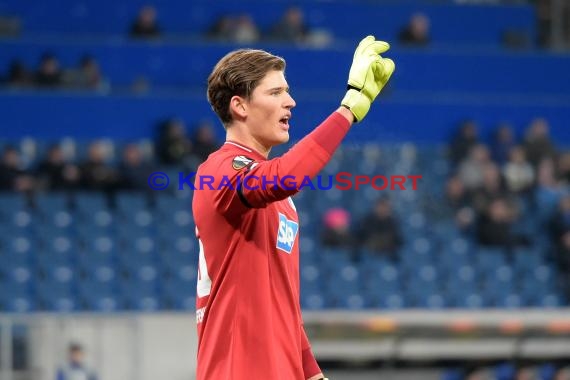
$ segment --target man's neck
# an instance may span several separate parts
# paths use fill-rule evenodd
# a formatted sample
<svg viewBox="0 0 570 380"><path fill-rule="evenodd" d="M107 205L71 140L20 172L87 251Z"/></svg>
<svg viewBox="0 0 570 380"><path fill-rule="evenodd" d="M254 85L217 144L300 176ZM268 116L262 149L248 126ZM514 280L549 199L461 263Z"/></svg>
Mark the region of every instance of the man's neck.
<svg viewBox="0 0 570 380"><path fill-rule="evenodd" d="M232 141L250 148L254 150L266 158L268 158L271 148L267 148L253 137L253 136L242 133L240 129L235 127L227 129L226 137L226 141Z"/></svg>

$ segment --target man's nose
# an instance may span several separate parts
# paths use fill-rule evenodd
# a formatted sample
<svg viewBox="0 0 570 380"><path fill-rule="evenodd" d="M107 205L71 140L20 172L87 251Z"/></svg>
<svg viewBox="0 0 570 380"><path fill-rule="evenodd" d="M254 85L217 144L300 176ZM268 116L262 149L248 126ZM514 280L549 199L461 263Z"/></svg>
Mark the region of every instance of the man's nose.
<svg viewBox="0 0 570 380"><path fill-rule="evenodd" d="M288 97L285 104L285 107L289 109L294 108L296 105L296 103L292 96L288 93L287 92L287 97Z"/></svg>

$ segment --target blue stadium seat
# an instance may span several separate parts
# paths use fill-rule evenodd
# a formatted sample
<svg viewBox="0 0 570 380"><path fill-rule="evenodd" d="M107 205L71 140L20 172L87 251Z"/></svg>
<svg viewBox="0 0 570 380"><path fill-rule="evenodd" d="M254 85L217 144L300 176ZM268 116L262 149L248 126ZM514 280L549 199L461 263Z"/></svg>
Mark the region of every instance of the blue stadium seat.
<svg viewBox="0 0 570 380"><path fill-rule="evenodd" d="M18 210L4 210L5 218L5 224L9 226L13 231L18 231L25 232L31 230L32 226L36 223L37 218L32 212L25 209Z"/></svg>
<svg viewBox="0 0 570 380"><path fill-rule="evenodd" d="M65 234L57 233L59 231L54 231L54 234L47 236L43 237L42 242L43 246L42 252L48 252L56 256L66 256L70 257L76 253L80 251L80 246L79 242L73 235L69 234Z"/></svg>
<svg viewBox="0 0 570 380"><path fill-rule="evenodd" d="M363 291L366 297L368 304L374 307L387 307L386 301L393 295L397 294L400 298L403 287L400 278L400 273L398 267L386 262L382 262L371 265L374 269L366 272L363 285L364 289Z"/></svg>
<svg viewBox="0 0 570 380"><path fill-rule="evenodd" d="M514 293L508 293L510 294L505 294L500 297L495 297L495 306L499 308L514 309L520 308L524 307L528 305L525 300L520 294Z"/></svg>
<svg viewBox="0 0 570 380"><path fill-rule="evenodd" d="M350 250L342 248L323 247L319 249L318 258L321 264L325 270L332 274L339 272L341 268L351 263L351 255Z"/></svg>
<svg viewBox="0 0 570 380"><path fill-rule="evenodd" d="M161 268L161 272L167 275L171 275L179 270L184 267L189 266L196 266L198 261L198 255L193 253L191 254L181 252L175 249L161 249L157 256L158 264Z"/></svg>
<svg viewBox="0 0 570 380"><path fill-rule="evenodd" d="M164 211L166 210L157 210L157 224L167 226L172 226L176 228L186 229L190 233L194 233L194 224L192 212L190 207L187 208Z"/></svg>
<svg viewBox="0 0 570 380"><path fill-rule="evenodd" d="M124 215L132 215L134 212L148 209L150 204L149 198L146 193L125 191L119 191L114 196L116 208L117 208L118 212Z"/></svg>
<svg viewBox="0 0 570 380"><path fill-rule="evenodd" d="M122 311L124 308L120 298L113 294L90 294L85 296L81 299L82 303L81 302L82 307L86 310L98 312L105 312L105 313L117 311Z"/></svg>
<svg viewBox="0 0 570 380"><path fill-rule="evenodd" d="M14 235L16 236L2 238L5 254L5 263L10 264L27 265L31 262L34 252L37 252L39 245L38 241L31 237Z"/></svg>
<svg viewBox="0 0 570 380"><path fill-rule="evenodd" d="M319 268L315 265L304 265L301 270L301 275L300 286L301 294L313 294L318 293L319 295L322 291L324 286L321 279L321 274Z"/></svg>
<svg viewBox="0 0 570 380"><path fill-rule="evenodd" d="M178 280L196 284L198 273L197 263L195 264L185 264L180 266L176 268L171 268L170 272L167 274L167 278L174 279L178 279Z"/></svg>
<svg viewBox="0 0 570 380"><path fill-rule="evenodd" d="M5 264L0 267L0 277L2 280L2 285L5 286L6 294L10 294L9 289L28 289L34 281L33 274L31 268L27 265L17 265Z"/></svg>
<svg viewBox="0 0 570 380"><path fill-rule="evenodd" d="M49 280L37 283L36 290L36 301L39 309L48 311L65 312L75 311L79 306L73 293L72 288L69 282L62 282Z"/></svg>
<svg viewBox="0 0 570 380"><path fill-rule="evenodd" d="M103 210L108 210L109 207L108 200L105 194L101 192L78 192L74 194L73 203L79 215L87 219L89 215L93 215L97 212Z"/></svg>
<svg viewBox="0 0 570 380"><path fill-rule="evenodd" d="M0 283L0 309L5 312L25 313L37 310L36 309L36 305L30 289L28 285L22 286L12 284Z"/></svg>
<svg viewBox="0 0 570 380"><path fill-rule="evenodd" d="M455 306L459 308L478 309L490 306L492 305L486 300L483 297L479 292L462 292L464 293L459 293L452 297L452 301Z"/></svg>
<svg viewBox="0 0 570 380"><path fill-rule="evenodd" d="M83 214L79 223L75 223L75 228L78 235L82 237L88 237L94 234L99 234L108 233L114 230L114 228L118 223L115 214L107 209L100 209L88 214Z"/></svg>
<svg viewBox="0 0 570 380"><path fill-rule="evenodd" d="M499 248L486 248L480 247L474 255L475 263L477 270L483 273L491 271L495 268L505 265L506 261L506 250Z"/></svg>
<svg viewBox="0 0 570 380"><path fill-rule="evenodd" d="M374 300L371 306L377 308L391 310L395 310L404 308L409 306L406 301L404 296L398 292L393 292Z"/></svg>
<svg viewBox="0 0 570 380"><path fill-rule="evenodd" d="M318 243L317 238L311 235L302 233L299 239L300 261L302 265L307 264L311 264L315 263L318 259L318 254L317 247Z"/></svg>
<svg viewBox="0 0 570 380"><path fill-rule="evenodd" d="M48 282L51 284L70 284L76 279L78 274L74 267L68 264L58 264L48 262L38 265L36 272L39 278L44 281Z"/></svg>
<svg viewBox="0 0 570 380"><path fill-rule="evenodd" d="M119 283L119 288L120 294L126 308L130 310L149 311L154 311L160 309L161 305L158 292L156 279L150 280L132 279L130 280L124 280Z"/></svg>
<svg viewBox="0 0 570 380"><path fill-rule="evenodd" d="M449 271L447 277L442 281L447 293L453 298L456 299L464 297L471 293L477 292L479 278L476 277L476 273L473 267L467 264L459 267L454 271Z"/></svg>
<svg viewBox="0 0 570 380"><path fill-rule="evenodd" d="M517 248L513 253L513 268L517 274L522 277L525 277L529 274L536 268L544 264L543 263L541 252L537 249L529 248Z"/></svg>
<svg viewBox="0 0 570 380"><path fill-rule="evenodd" d="M119 248L118 243L116 237L109 233L102 233L96 230L92 234L81 236L79 239L80 243L85 251L97 252L102 253L107 253Z"/></svg>
<svg viewBox="0 0 570 380"><path fill-rule="evenodd" d="M59 192L48 192L46 193L41 193L37 194L34 198L35 207L40 213L47 216L62 211L67 211L70 207L70 198L67 193Z"/></svg>
<svg viewBox="0 0 570 380"><path fill-rule="evenodd" d="M301 308L308 310L321 310L327 307L325 302L325 298L322 292L317 290L301 292Z"/></svg>
<svg viewBox="0 0 570 380"><path fill-rule="evenodd" d="M181 210L189 210L191 205L187 198L182 198L177 196L178 194L165 193L161 192L157 192L155 195L154 200L155 205L154 209L160 214L165 215L172 214L176 211Z"/></svg>
<svg viewBox="0 0 570 380"><path fill-rule="evenodd" d="M199 248L196 238L190 234L184 234L179 236L163 237L158 239L157 246L160 252L167 252L166 255L174 255L185 261L197 261Z"/></svg>
<svg viewBox="0 0 570 380"><path fill-rule="evenodd" d="M119 236L119 242L121 250L139 252L143 254L150 254L153 252L155 252L158 246L158 242L156 238L152 235L144 231L140 231L130 231L130 234Z"/></svg>
<svg viewBox="0 0 570 380"><path fill-rule="evenodd" d="M419 308L430 309L442 309L449 306L447 302L445 297L440 293L436 292L424 292L421 294L416 293L412 295L412 298L408 297L409 301L409 305Z"/></svg>
<svg viewBox="0 0 570 380"><path fill-rule="evenodd" d="M0 215L5 214L11 214L18 211L25 210L28 208L28 201L25 195L18 193L0 192Z"/></svg>
<svg viewBox="0 0 570 380"><path fill-rule="evenodd" d="M144 241L148 241L146 244L154 244L154 230L147 225L145 226L137 225L132 221L128 221L124 220L117 224L114 229L114 232L117 237L119 242L122 247L134 247L140 244Z"/></svg>
<svg viewBox="0 0 570 380"><path fill-rule="evenodd" d="M445 301L441 294L439 278L436 269L430 265L425 265L420 267L415 275L411 275L409 279L405 281L406 287L404 294L408 300L408 304L418 307L437 308L445 307Z"/></svg>
<svg viewBox="0 0 570 380"><path fill-rule="evenodd" d="M77 224L74 219L75 219L73 214L67 211L55 211L46 215L39 221L35 225L34 231L36 236L44 238L49 237L53 235L59 235L63 233L71 233L73 230L72 226Z"/></svg>
<svg viewBox="0 0 570 380"><path fill-rule="evenodd" d="M121 235L125 235L122 230L127 230L127 235L131 231L144 231L148 234L150 230L152 230L155 225L155 218L153 213L145 209L141 210L133 209L128 209L130 210L123 211L119 222L116 227L117 231Z"/></svg>
<svg viewBox="0 0 570 380"><path fill-rule="evenodd" d="M306 191L301 191L296 194L292 197L293 201L298 212L303 211L311 207L313 199L314 199L315 193L309 189L304 190Z"/></svg>
<svg viewBox="0 0 570 380"><path fill-rule="evenodd" d="M103 266L93 266L90 272L86 273L85 278L77 282L77 299L83 309L94 311L102 311L107 312L122 309L123 305L118 297L117 276L113 267Z"/></svg>
<svg viewBox="0 0 570 380"><path fill-rule="evenodd" d="M196 305L196 281L188 281L177 278L164 280L161 292L161 299L162 303L167 309L182 310L195 311Z"/></svg>
<svg viewBox="0 0 570 380"><path fill-rule="evenodd" d="M553 293L549 293L540 299L540 300L537 305L537 306L545 308L558 308L564 306L564 301L563 297L559 294Z"/></svg>

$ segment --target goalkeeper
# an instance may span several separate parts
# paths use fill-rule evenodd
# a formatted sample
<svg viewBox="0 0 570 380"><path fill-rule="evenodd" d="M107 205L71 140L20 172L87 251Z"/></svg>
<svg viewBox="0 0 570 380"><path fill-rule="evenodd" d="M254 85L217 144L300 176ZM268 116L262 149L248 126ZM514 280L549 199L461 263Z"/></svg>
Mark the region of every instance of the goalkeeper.
<svg viewBox="0 0 570 380"><path fill-rule="evenodd" d="M390 49L388 44L369 36L362 40L356 49L348 77L348 89L337 110L281 157L268 160L270 149L289 140L290 120L295 103L284 75L285 60L262 50L242 49L229 53L217 63L208 79L207 99L225 127L226 142L199 167L196 176L197 180L203 176L215 178L211 188L195 191L192 206L200 250L196 307L198 338L197 380L230 380L287 380L324 379L323 374L314 357L303 326L299 296L299 221L291 196L298 191L295 178L314 177L327 163L353 124L364 119L372 103L389 79L395 67L392 61L379 55ZM279 182L268 184L266 178L292 178L290 185ZM249 179L247 183L240 182L246 175Z"/></svg>

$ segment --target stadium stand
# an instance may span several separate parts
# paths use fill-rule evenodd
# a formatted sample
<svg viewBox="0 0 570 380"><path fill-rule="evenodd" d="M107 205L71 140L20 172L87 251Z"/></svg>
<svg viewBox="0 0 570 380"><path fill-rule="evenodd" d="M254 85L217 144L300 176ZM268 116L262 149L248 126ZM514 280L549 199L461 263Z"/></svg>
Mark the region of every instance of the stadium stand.
<svg viewBox="0 0 570 380"><path fill-rule="evenodd" d="M539 115L550 121L552 138L562 146L568 142L570 57L538 50L510 51L502 46L502 35L509 30L520 31L532 41L536 34L532 5L498 6L473 5L461 6L446 1L436 5L417 2L378 4L367 2L336 2L324 4L310 1L302 4L311 28L333 30L334 43L329 46L294 46L262 41L259 45L284 56L289 63L288 78L299 103L293 137L299 139L332 108L342 89L349 60L347 49L374 23L384 39L396 39L397 32L413 11L421 10L431 18L433 46L412 50L396 45L392 52L399 66L380 108L359 127L326 170L331 174L342 168L357 168L360 173L418 173L424 176L417 192L393 192L394 209L401 215L405 241L395 263L361 251L361 261L353 262L347 251L322 249L319 242L317 221L324 211L342 201L356 217L362 216L377 193L328 192L324 198L310 191L297 197L303 225L303 306L308 309L335 308L409 308L558 306L567 303L557 281L557 269L552 258L552 242L532 237L531 245L509 256L505 249L479 247L473 236L460 231L448 221L435 223L429 204L442 195L444 182L452 169L443 147L458 121L470 116L479 122L484 136L500 121L509 120L520 137L529 121ZM204 97L204 81L213 63L235 45L215 44L201 38L216 17L232 9L231 2L158 2L156 6L166 36L158 42L129 41L125 31L142 3L91 2L68 0L31 7L14 0L0 3L0 13L19 16L24 29L19 37L0 40L0 72L7 72L11 61L16 59L33 68L46 50L58 57L63 66L72 66L86 53L96 57L111 84L110 91L79 93L72 91L6 87L0 93L3 127L0 145L16 144L31 169L49 145L68 135L77 148L77 164L90 141L105 136L117 153L125 141L152 139L157 122L172 114L189 121L211 113ZM193 309L196 246L192 235L189 190L147 195L117 192L111 199L101 193L39 193L28 199L17 193L0 194L0 251L5 263L2 267L0 306L5 311L57 310L122 310ZM274 8L261 7L259 1L247 1L242 6L263 29L278 18L287 4L277 1ZM530 219L549 202L554 206L560 194L547 199L539 198L519 219ZM132 94L126 89L142 75L151 85L145 94ZM35 157L23 148L25 137L37 149ZM534 226L536 237L547 232L546 226ZM165 169L172 175L185 168L170 167ZM385 156L375 157L374 149Z"/></svg>
<svg viewBox="0 0 570 380"><path fill-rule="evenodd" d="M290 5L287 1L242 0L237 10L235 1L154 1L162 34L151 40L133 40L128 29L146 1L62 0L33 4L16 0L0 0L0 153L15 146L26 181L0 191L0 312L24 316L45 313L89 312L119 314L123 312L194 311L198 248L192 232L191 189L176 190L178 172L192 172L196 159L162 167L153 148L158 124L172 117L185 122L190 131L204 118L215 119L205 98L205 81L213 64L229 50L244 45L213 40L206 34L221 16L249 15L260 32L260 40L246 45L267 49L287 59L287 78L297 103L293 116L292 141L300 139L337 105L342 94L354 43L368 32L391 42L397 70L379 100L380 106L352 131L323 174L332 176L341 171L370 175L421 174L417 191L332 190L320 191L307 189L294 197L301 224L301 304L306 312L370 312L459 311L564 310L569 304L568 260L561 257L560 236L568 217L559 206L569 190L570 177L562 169L562 158L570 145L570 54L539 47L536 7L529 2L403 1L298 1L313 36L302 43L288 43L267 39L268 32ZM448 150L452 136L463 120L475 120L480 142L491 146L494 129L506 120L512 127L516 144L523 144L528 126L537 118L545 118L558 156L542 167L533 167L535 178L530 191L509 195L518 213L513 228L527 243L513 246L485 246L478 239L474 210L459 209L446 198L446 182L457 172ZM112 189L106 192L87 190L77 183L65 189L27 191L41 173L35 171L53 144L59 144L70 167L80 170L92 142L102 140L110 170L118 169L126 143L134 143L154 169L169 174L172 183L166 191ZM319 239L323 214L340 205L349 210L354 228L369 211L375 199L388 193L404 242L394 256L359 246L325 248ZM54 55L67 75L86 55L95 59L106 84L88 90L61 86L37 88L32 78L43 56ZM430 44L412 48L398 42L399 31L417 11L430 18ZM488 369L490 378L512 378L517 370L510 364L493 363ZM449 368L443 379L476 378L477 369ZM553 379L558 366L548 363L535 366L537 379ZM568 332L558 318L543 328L549 338ZM14 84L9 77L16 61L26 80ZM25 349L15 349L14 367L25 367ZM563 357L548 343L543 357ZM533 337L542 327L529 326L523 333ZM8 171L0 161L0 183ZM217 141L223 140L222 127L215 129ZM16 341L27 333L14 329ZM524 350L516 344L514 350L523 357ZM508 340L512 331L500 331ZM288 148L279 147L273 156Z"/></svg>

